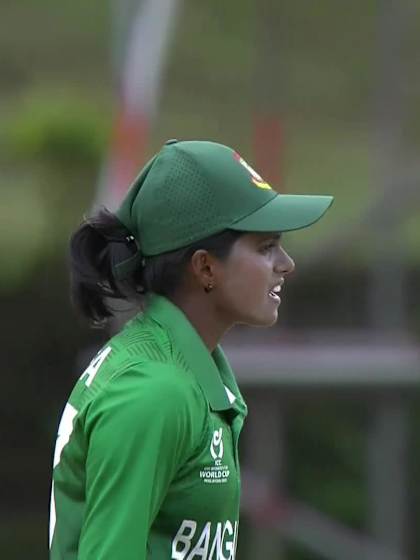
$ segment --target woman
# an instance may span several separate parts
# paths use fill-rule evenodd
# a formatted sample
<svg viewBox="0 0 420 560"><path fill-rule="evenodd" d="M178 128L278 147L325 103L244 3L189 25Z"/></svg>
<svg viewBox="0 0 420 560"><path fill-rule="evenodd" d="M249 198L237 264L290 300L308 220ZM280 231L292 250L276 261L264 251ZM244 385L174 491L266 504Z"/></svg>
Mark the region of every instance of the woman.
<svg viewBox="0 0 420 560"><path fill-rule="evenodd" d="M280 244L280 232L303 228L317 221L332 203L332 197L279 195L232 149L216 143L200 141L179 142L172 140L147 164L133 184L116 215L105 212L83 223L71 238L72 294L75 304L93 323L103 323L113 315L112 299L140 299L144 309L103 347L77 382L65 408L59 428L54 460L50 526L51 560L57 560L234 559L237 540L240 489L238 439L247 409L218 341L235 324L270 326L276 323L282 285L295 265Z"/></svg>

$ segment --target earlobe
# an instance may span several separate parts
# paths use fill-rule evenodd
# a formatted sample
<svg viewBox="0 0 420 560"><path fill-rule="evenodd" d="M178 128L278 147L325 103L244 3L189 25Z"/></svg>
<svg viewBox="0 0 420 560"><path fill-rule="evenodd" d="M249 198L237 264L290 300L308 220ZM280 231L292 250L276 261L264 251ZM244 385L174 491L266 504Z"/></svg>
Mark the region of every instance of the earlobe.
<svg viewBox="0 0 420 560"><path fill-rule="evenodd" d="M208 285L204 287L204 291L208 294L209 293L213 290L214 286L212 283L209 283Z"/></svg>
<svg viewBox="0 0 420 560"><path fill-rule="evenodd" d="M191 264L194 275L206 293L210 293L210 292L214 287L212 264L209 261L210 254L206 251L200 249L193 254L191 258Z"/></svg>

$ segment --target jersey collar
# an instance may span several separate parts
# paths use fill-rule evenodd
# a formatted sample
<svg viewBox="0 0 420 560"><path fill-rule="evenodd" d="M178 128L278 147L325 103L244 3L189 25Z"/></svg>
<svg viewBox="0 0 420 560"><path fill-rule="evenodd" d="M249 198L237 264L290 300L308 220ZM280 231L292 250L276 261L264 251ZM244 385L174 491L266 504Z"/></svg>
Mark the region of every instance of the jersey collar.
<svg viewBox="0 0 420 560"><path fill-rule="evenodd" d="M221 347L217 346L211 354L203 341L185 315L181 310L166 298L152 293L148 298L148 304L145 313L157 322L168 331L176 349L180 352L197 379L213 411L222 411L235 408L238 412L245 412L245 405L236 383L234 375ZM232 398L229 399L225 385L236 398L231 402Z"/></svg>

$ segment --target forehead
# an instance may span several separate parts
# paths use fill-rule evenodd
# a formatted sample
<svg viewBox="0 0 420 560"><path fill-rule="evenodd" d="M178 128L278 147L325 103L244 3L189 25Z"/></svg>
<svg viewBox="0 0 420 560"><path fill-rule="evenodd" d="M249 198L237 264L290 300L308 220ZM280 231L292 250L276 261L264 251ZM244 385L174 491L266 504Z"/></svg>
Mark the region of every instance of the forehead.
<svg viewBox="0 0 420 560"><path fill-rule="evenodd" d="M232 247L231 254L242 254L245 249L245 252L258 250L264 243L279 243L281 238L281 232L246 232L237 239Z"/></svg>

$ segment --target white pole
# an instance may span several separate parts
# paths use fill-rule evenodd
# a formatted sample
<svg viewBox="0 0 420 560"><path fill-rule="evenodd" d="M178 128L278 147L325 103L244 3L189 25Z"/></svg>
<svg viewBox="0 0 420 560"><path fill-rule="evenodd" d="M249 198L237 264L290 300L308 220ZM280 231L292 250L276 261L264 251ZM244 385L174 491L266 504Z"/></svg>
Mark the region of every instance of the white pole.
<svg viewBox="0 0 420 560"><path fill-rule="evenodd" d="M114 44L113 51L113 63L118 91L118 108L108 158L101 171L95 206L104 205L113 211L145 159L149 133L157 110L160 97L162 80L170 44L175 27L176 18L181 0L143 0L134 4L132 0L119 1L113 4Z"/></svg>

